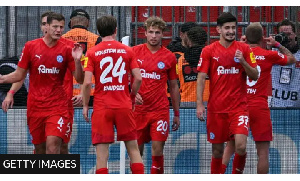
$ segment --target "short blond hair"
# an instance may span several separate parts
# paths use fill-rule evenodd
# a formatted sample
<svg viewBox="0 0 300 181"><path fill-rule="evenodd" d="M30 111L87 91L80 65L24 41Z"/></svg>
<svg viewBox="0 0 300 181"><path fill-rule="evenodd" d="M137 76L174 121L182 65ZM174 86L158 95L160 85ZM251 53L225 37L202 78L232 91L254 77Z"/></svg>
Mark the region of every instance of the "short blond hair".
<svg viewBox="0 0 300 181"><path fill-rule="evenodd" d="M253 44L257 44L261 41L263 34L263 28L259 22L254 22L256 23L252 23L246 28L246 32L245 33L248 43Z"/></svg>
<svg viewBox="0 0 300 181"><path fill-rule="evenodd" d="M144 24L145 30L146 30L151 27L151 26L156 27L162 30L163 32L166 28L166 23L162 18L155 16L151 16L153 17L150 17L146 20Z"/></svg>

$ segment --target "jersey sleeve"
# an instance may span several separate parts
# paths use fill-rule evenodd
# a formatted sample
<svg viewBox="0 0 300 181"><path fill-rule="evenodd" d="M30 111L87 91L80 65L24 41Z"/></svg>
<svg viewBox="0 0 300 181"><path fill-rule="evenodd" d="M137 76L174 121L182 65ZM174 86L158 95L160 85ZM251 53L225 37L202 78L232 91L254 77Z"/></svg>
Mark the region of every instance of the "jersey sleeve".
<svg viewBox="0 0 300 181"><path fill-rule="evenodd" d="M27 42L23 48L22 53L19 60L18 65L19 67L24 69L28 69L30 62L30 46Z"/></svg>
<svg viewBox="0 0 300 181"><path fill-rule="evenodd" d="M134 69L135 68L139 68L139 65L138 65L136 56L134 52L132 51L130 51L130 55L129 64L130 70Z"/></svg>
<svg viewBox="0 0 300 181"><path fill-rule="evenodd" d="M170 57L171 59L171 67L168 72L168 79L171 80L178 79L177 68L177 60L174 54L172 53Z"/></svg>
<svg viewBox="0 0 300 181"><path fill-rule="evenodd" d="M252 67L256 67L257 65L256 61L255 56L251 48L247 45L246 47L245 45L244 52L242 52L247 63Z"/></svg>
<svg viewBox="0 0 300 181"><path fill-rule="evenodd" d="M202 72L207 74L209 70L210 62L210 53L207 47L206 47L202 50L198 64L197 69L198 72Z"/></svg>
<svg viewBox="0 0 300 181"><path fill-rule="evenodd" d="M84 71L87 71L94 72L94 67L93 58L92 54L93 55L89 50L86 54L85 60L83 68L84 68Z"/></svg>
<svg viewBox="0 0 300 181"><path fill-rule="evenodd" d="M269 51L269 57L271 57L267 60L269 60L273 63L271 64L276 64L284 66L285 65L287 65L287 56L282 54L282 53L275 51Z"/></svg>

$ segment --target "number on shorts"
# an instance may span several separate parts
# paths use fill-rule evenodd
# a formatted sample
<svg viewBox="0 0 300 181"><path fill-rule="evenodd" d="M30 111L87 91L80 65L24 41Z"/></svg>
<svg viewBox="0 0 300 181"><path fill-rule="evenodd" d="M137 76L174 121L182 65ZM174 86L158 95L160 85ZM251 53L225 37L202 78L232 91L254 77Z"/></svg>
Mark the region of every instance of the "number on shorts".
<svg viewBox="0 0 300 181"><path fill-rule="evenodd" d="M67 126L68 130L67 130L65 135L68 137L71 130L70 125L70 121Z"/></svg>
<svg viewBox="0 0 300 181"><path fill-rule="evenodd" d="M58 122L59 126L60 127L56 127L60 130L61 133L62 131L62 126L64 123L64 121L62 117L58 120L57 124Z"/></svg>
<svg viewBox="0 0 300 181"><path fill-rule="evenodd" d="M104 84L108 82L112 82L112 77L107 77L107 76L110 72L112 69L112 76L114 77L118 77L119 84L120 83L122 83L123 75L126 74L125 66L125 62L123 62L123 60L122 56L119 57L115 65L113 65L113 58L109 56L104 58L100 61L100 67L102 70L103 65L107 63L109 63L109 65L105 68L100 77L100 81L103 85Z"/></svg>
<svg viewBox="0 0 300 181"><path fill-rule="evenodd" d="M161 120L157 122L158 127L157 125L157 131L161 131L166 132L168 127L168 125L167 121L165 121Z"/></svg>
<svg viewBox="0 0 300 181"><path fill-rule="evenodd" d="M248 129L248 123L249 119L248 116L239 116L239 121L238 126L244 125L244 127Z"/></svg>

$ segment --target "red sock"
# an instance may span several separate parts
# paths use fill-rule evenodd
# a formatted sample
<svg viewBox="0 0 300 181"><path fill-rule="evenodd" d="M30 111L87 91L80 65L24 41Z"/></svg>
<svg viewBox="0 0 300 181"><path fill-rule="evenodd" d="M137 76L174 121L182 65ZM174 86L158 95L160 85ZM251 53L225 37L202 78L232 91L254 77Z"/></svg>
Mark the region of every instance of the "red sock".
<svg viewBox="0 0 300 181"><path fill-rule="evenodd" d="M142 163L135 163L131 164L130 169L131 167L132 174L144 174L144 164Z"/></svg>
<svg viewBox="0 0 300 181"><path fill-rule="evenodd" d="M225 174L227 167L226 165L222 164L221 174Z"/></svg>
<svg viewBox="0 0 300 181"><path fill-rule="evenodd" d="M233 162L232 174L242 174L245 166L247 152L245 155L241 156L236 153L235 154Z"/></svg>
<svg viewBox="0 0 300 181"><path fill-rule="evenodd" d="M211 164L211 174L220 174L222 170L222 158L216 158L212 157Z"/></svg>
<svg viewBox="0 0 300 181"><path fill-rule="evenodd" d="M101 168L96 170L96 174L108 174L108 168Z"/></svg>
<svg viewBox="0 0 300 181"><path fill-rule="evenodd" d="M152 156L152 161L151 174L163 174L164 172L164 159L163 155L161 156Z"/></svg>

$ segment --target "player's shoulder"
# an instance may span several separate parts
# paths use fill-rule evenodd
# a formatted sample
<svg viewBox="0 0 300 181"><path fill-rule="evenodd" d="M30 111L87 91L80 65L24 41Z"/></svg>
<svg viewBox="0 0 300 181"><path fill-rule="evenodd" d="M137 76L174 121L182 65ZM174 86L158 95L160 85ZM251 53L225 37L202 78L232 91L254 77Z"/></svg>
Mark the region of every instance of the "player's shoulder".
<svg viewBox="0 0 300 181"><path fill-rule="evenodd" d="M138 44L140 45L136 45L132 47L133 51L138 52L139 51L143 51L145 47L145 44Z"/></svg>
<svg viewBox="0 0 300 181"><path fill-rule="evenodd" d="M75 42L73 40L66 38L62 37L58 40L60 41L64 44L68 46L73 47Z"/></svg>
<svg viewBox="0 0 300 181"><path fill-rule="evenodd" d="M36 45L42 42L43 40L43 38L36 38L38 39L31 40L26 42L25 45L30 46Z"/></svg>
<svg viewBox="0 0 300 181"><path fill-rule="evenodd" d="M165 57L169 57L173 58L177 59L176 58L175 54L165 47L163 46L162 45L161 50L163 52L161 52Z"/></svg>
<svg viewBox="0 0 300 181"><path fill-rule="evenodd" d="M204 50L208 51L206 50L211 50L215 49L220 45L219 41L216 41L206 46L202 49L202 51Z"/></svg>
<svg viewBox="0 0 300 181"><path fill-rule="evenodd" d="M238 41L234 41L234 46L236 46L238 48L246 49L250 49L250 47L247 43Z"/></svg>

